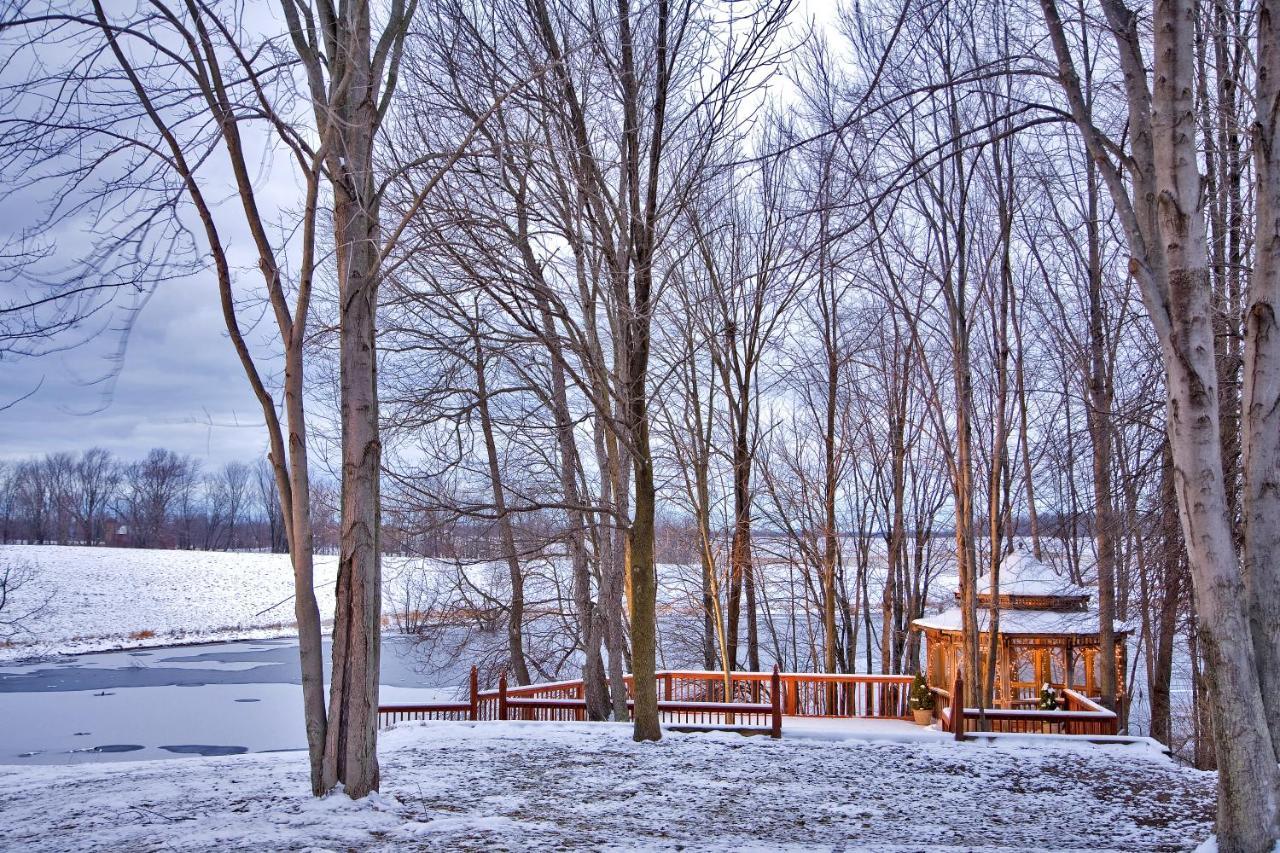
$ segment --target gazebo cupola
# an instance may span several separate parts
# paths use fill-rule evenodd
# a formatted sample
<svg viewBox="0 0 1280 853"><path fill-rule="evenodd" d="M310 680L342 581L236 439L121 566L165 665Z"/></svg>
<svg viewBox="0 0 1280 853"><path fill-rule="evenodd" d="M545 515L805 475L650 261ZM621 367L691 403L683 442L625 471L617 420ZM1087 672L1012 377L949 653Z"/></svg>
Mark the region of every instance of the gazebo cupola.
<svg viewBox="0 0 1280 853"><path fill-rule="evenodd" d="M1051 568L1024 550L1017 548L1002 560L994 594L998 601L996 704L1001 707L1018 707L1036 703L1041 685L1047 684L1056 690L1071 688L1091 697L1099 696L1099 615L1090 603L1090 591L1056 574ZM941 613L914 620L912 624L924 634L927 645L927 677L930 685L950 685L962 655L962 611L956 606ZM978 621L984 661L988 641L993 579L989 574L978 596ZM1126 625L1115 623L1117 685L1124 685Z"/></svg>

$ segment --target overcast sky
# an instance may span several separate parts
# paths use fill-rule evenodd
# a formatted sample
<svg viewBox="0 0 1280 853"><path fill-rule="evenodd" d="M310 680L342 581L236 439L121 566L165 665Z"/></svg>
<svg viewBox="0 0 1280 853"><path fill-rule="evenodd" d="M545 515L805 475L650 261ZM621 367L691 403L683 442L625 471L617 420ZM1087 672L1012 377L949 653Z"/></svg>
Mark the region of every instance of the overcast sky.
<svg viewBox="0 0 1280 853"><path fill-rule="evenodd" d="M209 467L233 460L251 461L265 453L266 441L259 408L224 330L215 283L211 273L163 283L137 318L120 369L113 371L111 356L122 337L107 330L88 344L37 359L0 360L0 407L31 394L0 412L0 460L60 451L78 451L95 446L106 447L127 460L140 457L153 447L164 447L201 458ZM234 215L223 218L223 234L236 258L253 277L256 258ZM278 197L288 204L297 198L297 188L281 182L266 167L258 172L260 200ZM801 0L795 13L799 19L825 26L831 24L835 0ZM14 232L28 225L24 203L9 195L0 214L0 231ZM57 238L60 253L71 253L93 241L91 230L66 223ZM256 10L262 33L279 24L272 11ZM234 194L228 193L218 206L234 203ZM37 207L48 199L34 197L28 201ZM218 164L206 165L217 177Z"/></svg>
<svg viewBox="0 0 1280 853"><path fill-rule="evenodd" d="M87 346L33 360L0 363L0 393L6 403L41 385L35 394L0 413L0 453L6 458L66 450L72 452L99 444L129 459L145 454L151 447L161 446L200 457L212 466L234 459L249 461L265 451L264 431L258 408L223 328L212 276L208 281L188 280L165 283L140 314L128 343L123 366L112 383L89 384L110 371L110 355L120 335L108 333Z"/></svg>

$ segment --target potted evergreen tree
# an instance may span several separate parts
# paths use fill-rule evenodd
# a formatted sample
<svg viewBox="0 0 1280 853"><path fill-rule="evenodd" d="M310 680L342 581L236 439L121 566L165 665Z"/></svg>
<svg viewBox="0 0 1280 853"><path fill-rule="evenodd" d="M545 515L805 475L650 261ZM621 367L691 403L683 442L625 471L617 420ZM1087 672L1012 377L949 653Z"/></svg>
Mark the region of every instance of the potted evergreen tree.
<svg viewBox="0 0 1280 853"><path fill-rule="evenodd" d="M935 698L926 681L924 674L917 672L914 677L908 703L913 713L916 725L927 726L931 724L933 712L935 705Z"/></svg>
<svg viewBox="0 0 1280 853"><path fill-rule="evenodd" d="M1044 683L1040 690L1037 706L1040 711L1056 711L1061 709L1061 703L1058 696L1048 683ZM1040 730L1047 733L1062 731L1062 724L1058 722L1043 722Z"/></svg>

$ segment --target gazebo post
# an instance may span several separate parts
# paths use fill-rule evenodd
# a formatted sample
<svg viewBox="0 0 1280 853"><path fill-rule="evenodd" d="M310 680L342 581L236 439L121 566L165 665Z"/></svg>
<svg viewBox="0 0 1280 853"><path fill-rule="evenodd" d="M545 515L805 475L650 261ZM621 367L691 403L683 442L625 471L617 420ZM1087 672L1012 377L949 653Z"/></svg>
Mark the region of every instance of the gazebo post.
<svg viewBox="0 0 1280 853"><path fill-rule="evenodd" d="M998 693L994 699L997 707L1012 707L1011 687L1008 674L1009 666L1010 640L1004 636L1000 636L996 665L998 666L996 682Z"/></svg>

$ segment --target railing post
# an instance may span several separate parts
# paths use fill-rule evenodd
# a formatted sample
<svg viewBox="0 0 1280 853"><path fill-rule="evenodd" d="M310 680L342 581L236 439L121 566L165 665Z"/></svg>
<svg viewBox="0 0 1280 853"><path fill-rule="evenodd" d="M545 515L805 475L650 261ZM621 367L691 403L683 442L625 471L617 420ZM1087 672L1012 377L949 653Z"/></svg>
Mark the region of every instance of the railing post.
<svg viewBox="0 0 1280 853"><path fill-rule="evenodd" d="M963 740L965 735L965 706L963 689L964 689L962 672L958 669L952 686L951 699L951 717L952 733L957 741Z"/></svg>
<svg viewBox="0 0 1280 853"><path fill-rule="evenodd" d="M772 711L771 730L770 734L773 739L781 738L782 724L781 679L778 667L776 663L773 668L771 679L771 697Z"/></svg>
<svg viewBox="0 0 1280 853"><path fill-rule="evenodd" d="M498 719L504 721L508 720L507 683L505 670L499 677L498 688Z"/></svg>
<svg viewBox="0 0 1280 853"><path fill-rule="evenodd" d="M663 697L665 701L672 701L672 674L668 672L663 674L664 683L663 684Z"/></svg>
<svg viewBox="0 0 1280 853"><path fill-rule="evenodd" d="M472 721L478 721L478 672L476 666L472 666L470 671L469 682L469 719Z"/></svg>

